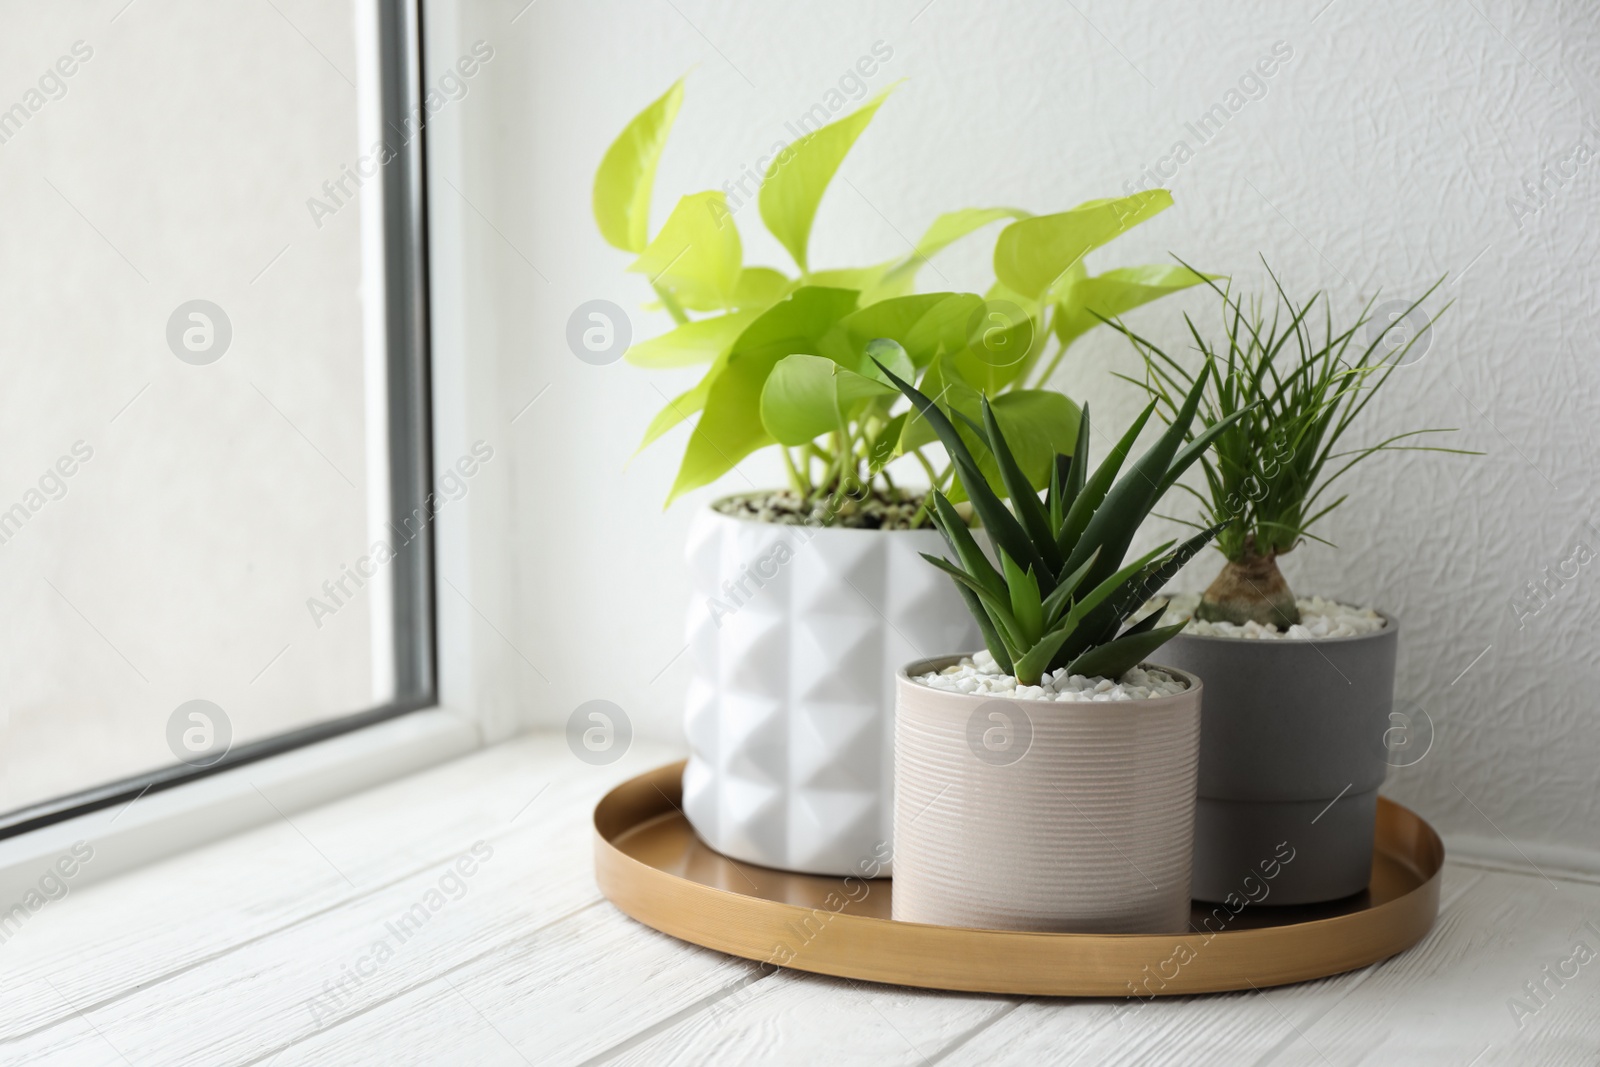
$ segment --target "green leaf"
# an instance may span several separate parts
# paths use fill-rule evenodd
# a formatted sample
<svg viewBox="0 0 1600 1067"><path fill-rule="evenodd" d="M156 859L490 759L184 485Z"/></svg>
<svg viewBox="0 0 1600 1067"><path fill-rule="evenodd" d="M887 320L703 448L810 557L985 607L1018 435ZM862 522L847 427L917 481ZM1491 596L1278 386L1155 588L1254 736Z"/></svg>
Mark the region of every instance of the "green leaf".
<svg viewBox="0 0 1600 1067"><path fill-rule="evenodd" d="M923 391L935 399L941 408L960 411L975 417L979 412L980 394L950 369L947 357L941 356L932 361L924 372L921 383ZM923 447L940 439L929 421L913 408L913 414L905 425L900 444L902 454Z"/></svg>
<svg viewBox="0 0 1600 1067"><path fill-rule="evenodd" d="M967 572L993 595L1000 596L1005 592L1004 579L995 569L976 541L966 523L955 510L948 498L941 492L934 490L934 512L936 525Z"/></svg>
<svg viewBox="0 0 1600 1067"><path fill-rule="evenodd" d="M625 356L628 362L640 367L655 368L675 368L710 362L728 350L742 331L756 316L756 312L748 310L689 322L654 338L631 345Z"/></svg>
<svg viewBox="0 0 1600 1067"><path fill-rule="evenodd" d="M1044 635L1015 660L1015 676L1019 684L1038 685L1042 675L1062 645L1072 633L1070 625L1063 623Z"/></svg>
<svg viewBox="0 0 1600 1067"><path fill-rule="evenodd" d="M1022 645L1030 645L1044 634L1044 618L1041 594L1037 577L1031 569L1025 571L1018 567L1002 549L999 553L1008 591L1011 610Z"/></svg>
<svg viewBox="0 0 1600 1067"><path fill-rule="evenodd" d="M941 557L928 553L920 553L926 561L951 576L959 586L972 592L984 606L986 612L993 621L1003 641L1008 645L1019 647L1025 644L1017 619L1013 615L1008 598L1010 594L1008 589L999 595L992 593L963 570Z"/></svg>
<svg viewBox="0 0 1600 1067"><path fill-rule="evenodd" d="M1181 265L1147 265L1110 270L1096 276L1079 278L1066 285L1058 298L1053 327L1063 349L1084 333L1100 325L1102 318L1113 318L1167 295L1223 276L1207 276Z"/></svg>
<svg viewBox="0 0 1600 1067"><path fill-rule="evenodd" d="M998 470L999 478L1012 502L1013 509L1053 573L1060 568L1063 561L1056 548L1049 518L1032 482L1020 466L1008 443L1008 435L1002 430L993 407L985 397L981 404L984 423L985 437ZM1047 477L1050 460L1046 457L1045 472Z"/></svg>
<svg viewBox="0 0 1600 1067"><path fill-rule="evenodd" d="M828 356L847 367L856 368L861 365L862 354L867 344L875 339L886 338L898 342L910 352L906 343L924 318L946 300L949 294L935 293L896 298L860 308L841 320L826 336L817 354Z"/></svg>
<svg viewBox="0 0 1600 1067"><path fill-rule="evenodd" d="M1197 377L1196 385L1161 437L1108 492L1085 527L1071 556L1078 557L1086 545L1105 546L1096 575L1121 560L1135 533L1161 495L1161 483L1192 421L1209 375L1210 363Z"/></svg>
<svg viewBox="0 0 1600 1067"><path fill-rule="evenodd" d="M642 451L668 431L689 417L703 410L712 384L722 367L714 366L696 386L672 399L650 422L634 455Z"/></svg>
<svg viewBox="0 0 1600 1067"><path fill-rule="evenodd" d="M824 357L794 353L778 361L767 378L760 398L760 418L767 432L781 444L789 446L803 445L822 435L841 429L861 401L895 396L898 392L891 386L858 374Z"/></svg>
<svg viewBox="0 0 1600 1067"><path fill-rule="evenodd" d="M870 472L875 475L896 458L897 448L904 423L911 412L905 411L888 420L873 438L868 450L868 463Z"/></svg>
<svg viewBox="0 0 1600 1067"><path fill-rule="evenodd" d="M1152 629L1141 633L1125 635L1091 649L1074 658L1066 667L1070 674L1117 679L1141 662L1183 629L1183 622L1169 626Z"/></svg>
<svg viewBox="0 0 1600 1067"><path fill-rule="evenodd" d="M955 367L970 384L986 394L994 395L1022 376L1043 348L1046 336L1039 323L1027 312L1008 299L985 300L982 312L968 319L969 332L964 346L955 355Z"/></svg>
<svg viewBox="0 0 1600 1067"><path fill-rule="evenodd" d="M639 253L648 245L648 215L658 161L682 101L684 83L681 77L659 98L634 117L607 150L595 174L592 197L594 216L602 235L610 244L624 251Z"/></svg>
<svg viewBox="0 0 1600 1067"><path fill-rule="evenodd" d="M994 398L992 402L995 417L1015 457L1017 464L1034 490L1043 490L1048 484L1051 466L1057 454L1071 455L1076 446L1079 431L1080 410L1077 404L1063 394L1050 390L1012 390Z"/></svg>
<svg viewBox="0 0 1600 1067"><path fill-rule="evenodd" d="M1090 201L1069 211L1019 220L1007 226L998 237L994 253L994 268L998 281L1030 299L1042 299L1065 272L1079 265L1085 255L1170 206L1173 198L1165 189L1156 189L1117 199Z"/></svg>
<svg viewBox="0 0 1600 1067"><path fill-rule="evenodd" d="M669 292L683 307L699 310L723 310L733 306L741 272L742 250L739 235L721 191L713 190L682 197L657 235L627 270L647 275L652 285Z"/></svg>
<svg viewBox="0 0 1600 1067"><path fill-rule="evenodd" d="M787 355L814 351L822 335L855 307L855 291L804 287L757 317L736 340L724 364L708 373L708 388L702 413L688 444L667 504L686 492L715 481L751 452L775 442L760 421L760 396L771 369Z"/></svg>
<svg viewBox="0 0 1600 1067"><path fill-rule="evenodd" d="M927 366L939 355L957 353L968 347L971 322L984 306L984 300L971 292L950 294L932 294L944 297L933 305L910 328L903 341L915 365L919 367Z"/></svg>
<svg viewBox="0 0 1600 1067"><path fill-rule="evenodd" d="M893 384L880 368L886 367L895 374L907 380L915 379L915 369L909 356L899 342L887 337L880 337L867 342L858 369L859 373L888 385L895 392Z"/></svg>
<svg viewBox="0 0 1600 1067"><path fill-rule="evenodd" d="M789 294L797 283L780 272L767 267L747 267L741 271L735 288L733 300L734 306L743 309L763 310Z"/></svg>
<svg viewBox="0 0 1600 1067"><path fill-rule="evenodd" d="M1058 546L1074 565L1092 551L1098 550L1098 544L1080 547L1083 533L1113 485L1123 462L1155 409L1155 403L1151 402L1137 418L1085 483L1082 478L1083 469L1080 465L1076 479L1082 485L1073 495L1073 500L1058 536ZM1080 456L1074 456L1075 464L1089 459L1086 451ZM1087 445L1087 431L1084 431L1083 445Z"/></svg>
<svg viewBox="0 0 1600 1067"><path fill-rule="evenodd" d="M1014 665L1004 642L1001 638L996 625L976 593L958 580L955 584L969 611L979 627L987 648L1002 672L1014 675Z"/></svg>
<svg viewBox="0 0 1600 1067"><path fill-rule="evenodd" d="M803 135L777 155L765 174L759 194L760 214L767 228L791 254L803 273L809 270L807 256L810 233L820 200L847 153L874 116L890 88L856 111L822 128Z"/></svg>
<svg viewBox="0 0 1600 1067"><path fill-rule="evenodd" d="M1068 607L1071 596L1076 593L1098 556L1096 551L1075 570L1069 574L1063 573L1059 578L1057 587L1043 603L1047 622L1051 625L1058 621Z"/></svg>
<svg viewBox="0 0 1600 1067"><path fill-rule="evenodd" d="M893 263L892 260L877 265L861 268L839 268L812 272L807 275L807 283L822 286L854 289L862 292L873 287Z"/></svg>
<svg viewBox="0 0 1600 1067"><path fill-rule="evenodd" d="M1042 584L1054 589L1054 576L1020 524L992 490L966 443L946 416L931 399L904 380L889 372L890 379L912 403L920 415L929 422L953 461L975 511L989 533L997 549L1009 554L1020 566L1033 569Z"/></svg>
<svg viewBox="0 0 1600 1067"><path fill-rule="evenodd" d="M1029 217L1028 212L1013 208L968 208L946 213L937 217L916 243L912 252L902 260L890 262L876 287L863 294L863 304L908 293L920 268L934 255L956 241L985 226L1002 219L1019 219Z"/></svg>

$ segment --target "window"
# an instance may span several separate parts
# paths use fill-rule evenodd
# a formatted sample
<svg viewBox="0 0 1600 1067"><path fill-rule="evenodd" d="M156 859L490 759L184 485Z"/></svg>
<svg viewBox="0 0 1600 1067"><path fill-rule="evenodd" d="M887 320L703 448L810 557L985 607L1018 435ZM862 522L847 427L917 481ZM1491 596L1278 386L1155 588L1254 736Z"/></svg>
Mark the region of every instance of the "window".
<svg viewBox="0 0 1600 1067"><path fill-rule="evenodd" d="M416 5L388 0L284 0L244 5L178 0L161 4L29 5L11 12L0 54L0 187L10 223L0 254L5 329L0 335L0 592L5 601L0 833L14 833L432 703L434 691L423 192Z"/></svg>

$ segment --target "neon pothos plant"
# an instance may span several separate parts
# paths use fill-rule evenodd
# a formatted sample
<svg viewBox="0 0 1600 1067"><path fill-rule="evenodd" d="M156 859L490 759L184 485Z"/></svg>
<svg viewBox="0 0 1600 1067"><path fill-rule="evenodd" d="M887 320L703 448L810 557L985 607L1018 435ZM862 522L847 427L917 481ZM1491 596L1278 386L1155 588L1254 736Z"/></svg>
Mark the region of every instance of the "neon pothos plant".
<svg viewBox="0 0 1600 1067"><path fill-rule="evenodd" d="M1184 443L1210 371L1207 364L1162 437L1121 477L1117 476L1136 439L1157 406L1152 401L1091 475L1088 468L1089 412L1084 408L1073 453L1054 456L1046 497L1042 500L1030 487L987 398L980 399L981 422L958 412L955 417L988 446L1012 500L1010 510L978 474L965 434L925 394L884 367L884 371L933 428L972 487L971 505L988 531L1001 566L995 569L947 497L934 490L935 523L954 553L956 562L925 553L924 558L954 578L997 664L1024 685L1037 685L1045 672L1065 668L1074 674L1118 678L1182 629L1182 625L1156 626L1165 608L1156 608L1131 625L1124 625L1217 531L1213 526L1179 544L1170 541L1128 563L1122 562L1137 530L1164 493L1243 412L1223 420Z"/></svg>
<svg viewBox="0 0 1600 1067"><path fill-rule="evenodd" d="M1168 191L1154 190L1039 217L1011 207L965 208L938 216L909 251L865 267L817 269L811 261L810 236L819 204L840 164L886 98L884 93L834 122L806 132L771 158L756 196L761 222L793 258L796 274L745 264L736 214L746 205L734 185L683 196L654 236L647 221L657 166L683 97L682 79L634 118L604 155L594 179L593 211L601 233L612 245L636 256L628 270L644 274L675 328L631 346L627 360L649 369L708 365L697 385L669 401L644 433L641 450L682 421L698 416L667 501L714 481L755 450L780 445L793 489L809 499L870 487L897 497L887 465L903 455L920 462L929 481L958 501L969 492L957 464L938 465L925 449L937 440L926 422L896 411L899 394L863 353L869 340L892 339L900 354L887 358L901 379L921 382L942 408L975 416L985 395L1029 484L1042 489L1057 453L1070 453L1078 436L1078 407L1063 395L1041 388L1070 344L1101 321L1204 279L1187 267L1145 266L1089 275L1083 257L1172 204ZM920 268L950 244L996 222L1006 222L993 248L995 281L986 293L912 292ZM979 467L997 493L1008 492L983 444L974 441Z"/></svg>
<svg viewBox="0 0 1600 1067"><path fill-rule="evenodd" d="M1203 596L1195 615L1202 620L1273 624L1285 628L1300 621L1295 598L1276 561L1306 539L1329 543L1310 532L1312 526L1342 504L1348 495L1324 503L1324 494L1351 466L1379 452L1403 450L1457 452L1464 450L1400 443L1425 434L1451 432L1445 429L1414 429L1363 447L1341 448L1345 433L1428 328L1414 334L1401 349L1393 350L1375 329L1364 349L1355 337L1370 322L1371 301L1350 326L1336 333L1324 293L1317 292L1303 305L1291 299L1268 267L1274 289L1245 303L1214 282L1224 326L1221 341L1211 342L1185 317L1203 360L1198 375L1146 339L1115 323L1145 357L1145 379L1118 375L1146 390L1165 418L1190 426L1188 400L1216 366L1214 388L1205 392L1192 440L1211 433L1216 445L1213 455L1201 459L1206 483L1204 491L1182 485L1205 505L1226 564ZM1311 325L1310 316L1320 299L1324 305L1320 329ZM1408 317L1441 283L1437 282L1405 312Z"/></svg>

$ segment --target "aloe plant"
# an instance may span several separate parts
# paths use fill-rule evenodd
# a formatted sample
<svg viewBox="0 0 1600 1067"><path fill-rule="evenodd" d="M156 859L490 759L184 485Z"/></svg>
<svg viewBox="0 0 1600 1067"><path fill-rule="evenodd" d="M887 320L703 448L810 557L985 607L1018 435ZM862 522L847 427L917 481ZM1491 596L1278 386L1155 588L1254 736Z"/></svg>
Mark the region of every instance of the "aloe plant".
<svg viewBox="0 0 1600 1067"><path fill-rule="evenodd" d="M1085 256L1171 206L1166 189L1088 202L1067 211L1038 216L1013 207L966 208L938 215L911 248L867 266L819 269L812 260L812 230L822 199L844 158L886 100L886 92L827 126L805 133L772 157L756 197L760 220L793 260L795 273L745 264L739 226L743 204L721 189L684 195L652 236L649 211L657 166L685 94L681 79L631 121L602 158L593 185L593 215L605 240L636 257L627 269L644 275L674 328L630 347L627 361L650 369L708 365L699 383L670 401L647 427L640 449L696 416L668 501L717 480L753 451L781 447L792 488L807 500L872 486L892 497L899 494L887 466L902 456L918 463L928 481L959 501L969 490L953 465L939 459L927 424L895 409L900 397L863 357L865 342L882 337L896 341L907 359L895 372L924 386L945 410L977 417L980 397L989 397L996 420L1012 438L1018 463L1036 490L1046 484L1054 454L1070 452L1078 436L1078 406L1044 385L1071 344L1100 321L1205 280L1184 266L1142 266L1089 275ZM1001 222L993 252L994 282L985 293L914 293L919 272L932 256L961 239ZM996 493L1007 494L992 456L982 455L979 466Z"/></svg>
<svg viewBox="0 0 1600 1067"><path fill-rule="evenodd" d="M1190 426L1189 401L1215 366L1215 389L1205 392L1192 438L1208 435L1217 442L1213 455L1202 458L1205 491L1182 485L1204 504L1226 563L1202 598L1195 615L1202 620L1270 624L1285 628L1300 621L1296 600L1276 561L1307 539L1327 543L1310 528L1346 501L1347 494L1324 504L1328 489L1358 462L1384 451L1432 451L1468 454L1465 450L1400 443L1449 429L1414 429L1362 447L1339 448L1348 430L1426 330L1420 331L1393 353L1375 329L1364 349L1355 338L1370 321L1371 300L1350 326L1336 332L1325 294L1318 292L1302 305L1291 299L1268 266L1273 290L1245 302L1214 282L1208 282L1220 301L1224 335L1214 344L1185 316L1189 331L1203 359L1199 373L1119 323L1114 323L1145 357L1146 377L1120 376L1145 390L1172 424ZM1319 300L1324 304L1320 330L1311 325L1310 317ZM1442 278L1407 309L1407 316L1438 288Z"/></svg>
<svg viewBox="0 0 1600 1067"><path fill-rule="evenodd" d="M1055 456L1044 500L1029 485L987 398L980 399L981 421L956 413L966 432L923 393L882 364L881 369L926 420L972 488L971 507L988 532L1001 566L994 567L947 496L933 492L935 524L953 551L955 561L924 553L925 560L952 576L998 665L1024 685L1037 685L1044 674L1064 667L1073 674L1118 678L1181 630L1182 625L1157 626L1165 607L1158 607L1130 625L1125 625L1215 534L1217 527L1206 529L1179 544L1171 540L1129 562L1123 562L1136 531L1162 496L1211 444L1246 414L1240 411L1185 441L1211 369L1207 363L1164 434L1119 478L1123 463L1157 406L1153 400L1091 474L1089 468L1090 419L1084 406L1073 453ZM985 444L1010 492L1010 509L979 475L968 436Z"/></svg>

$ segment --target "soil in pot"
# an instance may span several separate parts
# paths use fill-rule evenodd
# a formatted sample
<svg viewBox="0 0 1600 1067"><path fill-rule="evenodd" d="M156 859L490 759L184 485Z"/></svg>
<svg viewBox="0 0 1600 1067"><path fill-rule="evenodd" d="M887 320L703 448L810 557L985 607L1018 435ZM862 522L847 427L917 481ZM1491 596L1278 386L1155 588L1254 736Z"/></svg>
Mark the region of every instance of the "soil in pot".
<svg viewBox="0 0 1600 1067"><path fill-rule="evenodd" d="M918 528L911 524L923 506L924 494L910 492L892 495L875 485L870 492L861 495L807 499L788 489L726 497L713 503L713 510L733 518L777 524L856 529L907 530L915 528L932 529L925 519Z"/></svg>

